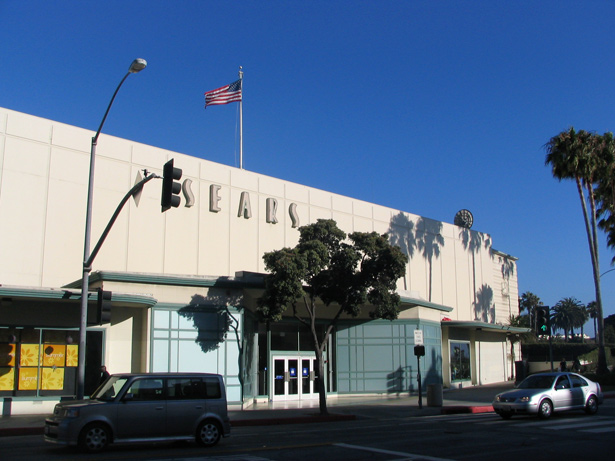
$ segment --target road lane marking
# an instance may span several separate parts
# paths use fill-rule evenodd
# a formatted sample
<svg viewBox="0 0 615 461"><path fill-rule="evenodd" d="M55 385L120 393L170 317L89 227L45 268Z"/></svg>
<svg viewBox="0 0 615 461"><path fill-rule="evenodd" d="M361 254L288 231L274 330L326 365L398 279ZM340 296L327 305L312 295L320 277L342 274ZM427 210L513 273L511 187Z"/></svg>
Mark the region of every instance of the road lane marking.
<svg viewBox="0 0 615 461"><path fill-rule="evenodd" d="M589 433L598 433L615 432L615 426L609 426L611 427L606 427L594 429L581 430L580 432Z"/></svg>
<svg viewBox="0 0 615 461"><path fill-rule="evenodd" d="M603 426L605 423L605 421L593 421L591 422L582 422L574 424L559 424L551 426L545 426L544 429L549 430L557 430L564 429L579 428L595 426Z"/></svg>
<svg viewBox="0 0 615 461"><path fill-rule="evenodd" d="M334 446L353 449L367 451L375 453L385 454L404 457L410 460L414 459L417 460L440 461L454 461L449 459L426 456L425 455L413 454L402 452L393 451L361 446L354 445L342 443L335 443Z"/></svg>

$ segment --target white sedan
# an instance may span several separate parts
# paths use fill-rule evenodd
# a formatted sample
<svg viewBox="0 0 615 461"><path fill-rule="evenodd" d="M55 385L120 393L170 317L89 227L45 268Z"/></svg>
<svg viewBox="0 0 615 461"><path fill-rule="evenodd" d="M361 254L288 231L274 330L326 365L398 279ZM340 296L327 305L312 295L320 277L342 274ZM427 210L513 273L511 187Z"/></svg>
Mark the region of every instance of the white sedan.
<svg viewBox="0 0 615 461"><path fill-rule="evenodd" d="M495 411L504 419L508 419L515 414L534 414L543 419L549 418L554 411L575 410L584 410L589 414L596 414L599 404L603 403L603 395L600 385L576 373L560 372L542 373L531 375L524 380L513 390L496 395L492 405Z"/></svg>

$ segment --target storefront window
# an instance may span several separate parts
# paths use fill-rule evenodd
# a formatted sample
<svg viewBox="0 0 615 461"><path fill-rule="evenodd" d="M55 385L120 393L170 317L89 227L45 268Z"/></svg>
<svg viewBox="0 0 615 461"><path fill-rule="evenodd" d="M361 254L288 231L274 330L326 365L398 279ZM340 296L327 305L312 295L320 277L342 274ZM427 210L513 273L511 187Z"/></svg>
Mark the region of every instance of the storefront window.
<svg viewBox="0 0 615 461"><path fill-rule="evenodd" d="M73 337L78 336L78 332L69 330L17 329L0 329L0 396L24 396L69 395L74 393L76 373L78 362L78 345L73 343Z"/></svg>
<svg viewBox="0 0 615 461"><path fill-rule="evenodd" d="M460 381L467 381L471 379L470 342L450 342L450 358L451 382Z"/></svg>

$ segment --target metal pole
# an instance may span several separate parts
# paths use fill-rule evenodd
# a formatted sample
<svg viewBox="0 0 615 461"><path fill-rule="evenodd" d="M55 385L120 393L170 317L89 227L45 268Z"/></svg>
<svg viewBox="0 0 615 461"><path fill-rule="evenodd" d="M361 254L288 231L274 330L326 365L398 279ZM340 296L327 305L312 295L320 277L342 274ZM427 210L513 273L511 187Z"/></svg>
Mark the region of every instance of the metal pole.
<svg viewBox="0 0 615 461"><path fill-rule="evenodd" d="M79 334L78 367L77 388L76 397L78 401L84 399L85 377L85 364L86 342L88 305L89 291L89 275L91 271L90 252L91 228L95 165L95 157L98 138L111 107L120 88L128 76L132 73L138 72L146 67L146 62L141 59L136 59L131 65L128 71L117 87L110 101L106 111L97 131L91 142L91 149L86 214L83 267L82 277Z"/></svg>
<svg viewBox="0 0 615 461"><path fill-rule="evenodd" d="M417 355L418 373L418 394L419 392L418 399L418 403L419 409L422 409L422 382L420 367L420 361L421 357Z"/></svg>
<svg viewBox="0 0 615 461"><path fill-rule="evenodd" d="M243 121L242 112L243 90L243 83L242 81L243 77L243 73L241 65L239 71L239 78L241 81L241 98L239 101L239 142L240 164L240 169L243 169Z"/></svg>

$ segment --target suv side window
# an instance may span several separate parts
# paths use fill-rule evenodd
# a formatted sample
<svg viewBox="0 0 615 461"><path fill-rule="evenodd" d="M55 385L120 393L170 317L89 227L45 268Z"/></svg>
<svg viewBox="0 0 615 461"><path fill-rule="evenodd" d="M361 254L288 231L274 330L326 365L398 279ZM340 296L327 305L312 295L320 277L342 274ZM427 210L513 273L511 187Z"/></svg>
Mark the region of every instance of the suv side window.
<svg viewBox="0 0 615 461"><path fill-rule="evenodd" d="M139 401L160 400L164 399L163 384L163 380L159 378L158 379L152 378L147 378L143 379L138 379L132 383L127 391L126 395L131 394L132 396L132 400Z"/></svg>
<svg viewBox="0 0 615 461"><path fill-rule="evenodd" d="M221 393L220 384L217 378L211 377L213 378L183 378L169 379L167 391L169 399L217 399L221 397Z"/></svg>

